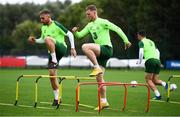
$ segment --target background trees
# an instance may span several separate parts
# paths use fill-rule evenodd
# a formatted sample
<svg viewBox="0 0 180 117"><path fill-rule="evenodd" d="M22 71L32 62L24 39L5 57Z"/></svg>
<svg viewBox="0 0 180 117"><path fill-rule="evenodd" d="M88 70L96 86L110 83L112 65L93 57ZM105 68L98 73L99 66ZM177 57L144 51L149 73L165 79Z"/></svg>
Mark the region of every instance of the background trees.
<svg viewBox="0 0 180 117"><path fill-rule="evenodd" d="M70 31L73 26L78 25L80 29L84 27L88 22L85 15L85 9L88 4L95 4L98 8L98 12L100 17L105 18L111 21L120 27L125 32L129 39L133 44L132 48L126 51L123 50L124 47L121 39L115 33L111 32L112 40L113 45L114 43L114 56L120 58L137 58L138 53L138 49L136 36L136 32L141 29L145 29L147 32L147 37L155 41L157 45L161 52L161 58L163 61L169 59L180 59L179 48L180 43L179 39L180 23L180 18L179 14L180 10L180 4L179 0L97 0L83 0L79 3L71 4L71 0L67 0L63 3L59 1L53 2L48 2L42 5L37 5L30 3L20 4L22 5L16 4L13 5L7 4L4 5L0 4L0 51L1 55L7 55L11 54L15 55L38 54L45 54L46 52L45 47L37 45L35 47L30 45L26 42L27 38L30 34L34 34L38 37L40 34L40 29L41 25L39 22L39 18L38 14L41 9L47 8L51 10L53 14L53 19L57 20L66 26ZM82 54L81 47L83 43L92 41L90 36L86 36L83 40L76 40L76 46L79 54ZM70 43L67 41L68 45Z"/></svg>

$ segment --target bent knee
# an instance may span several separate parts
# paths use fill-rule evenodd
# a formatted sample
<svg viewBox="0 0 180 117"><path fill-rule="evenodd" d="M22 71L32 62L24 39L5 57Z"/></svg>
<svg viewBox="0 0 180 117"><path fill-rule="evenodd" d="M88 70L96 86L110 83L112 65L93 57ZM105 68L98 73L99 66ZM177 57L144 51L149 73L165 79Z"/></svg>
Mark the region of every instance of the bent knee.
<svg viewBox="0 0 180 117"><path fill-rule="evenodd" d="M52 37L48 36L45 38L45 43L54 43L54 39Z"/></svg>
<svg viewBox="0 0 180 117"><path fill-rule="evenodd" d="M82 47L83 52L88 50L89 49L89 45L87 44L83 44Z"/></svg>
<svg viewBox="0 0 180 117"><path fill-rule="evenodd" d="M104 83L105 82L103 78L96 78L96 81L99 83Z"/></svg>

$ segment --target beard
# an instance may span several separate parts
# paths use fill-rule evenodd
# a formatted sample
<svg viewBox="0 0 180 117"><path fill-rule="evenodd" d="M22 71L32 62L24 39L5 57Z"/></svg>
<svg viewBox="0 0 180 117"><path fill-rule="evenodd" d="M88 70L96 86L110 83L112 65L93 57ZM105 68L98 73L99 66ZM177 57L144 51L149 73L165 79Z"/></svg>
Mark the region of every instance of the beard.
<svg viewBox="0 0 180 117"><path fill-rule="evenodd" d="M43 22L43 25L48 25L48 22Z"/></svg>

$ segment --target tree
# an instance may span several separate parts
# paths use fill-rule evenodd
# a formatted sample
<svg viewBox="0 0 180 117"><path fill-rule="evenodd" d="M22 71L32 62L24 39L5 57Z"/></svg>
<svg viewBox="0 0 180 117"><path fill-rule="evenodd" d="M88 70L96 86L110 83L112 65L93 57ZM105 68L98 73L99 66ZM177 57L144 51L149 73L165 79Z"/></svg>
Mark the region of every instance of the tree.
<svg viewBox="0 0 180 117"><path fill-rule="evenodd" d="M71 4L71 0L67 0L63 3L59 1L53 2L48 2L42 5L28 4L30 3L12 5L8 4L4 5L0 4L0 38L1 42L0 45L0 49L1 55L6 54L5 49L15 54L22 52L27 47L34 51L38 48L43 48L40 46L36 46L33 48L25 42L30 33L34 31L38 33L34 35L38 35L40 30L35 27L41 25L35 21L39 21L39 11L45 8L51 10L54 19L60 22L71 30L73 26L77 26L78 25L80 29L85 26L88 22L86 18L85 11L86 6L90 4L94 4L97 6L99 15L101 17L109 20L119 26L126 34L133 45L128 51L124 51L124 46L122 42L119 38L115 33L111 32L112 42L114 45L114 57L123 58L138 58L138 49L136 36L136 32L141 29L144 29L148 32L147 36L156 42L158 48L161 52L161 57L163 61L170 59L180 59L180 55L178 50L180 43L179 38L180 28L179 30L180 21L179 23L180 17L180 1L178 0L83 0L79 3ZM86 42L92 42L91 36L87 36L84 40L75 41L78 53L83 54L81 50L81 45ZM68 45L70 43L67 41Z"/></svg>
<svg viewBox="0 0 180 117"><path fill-rule="evenodd" d="M138 11L136 15L137 27L139 29L144 29L148 32L148 36L154 40L159 48L161 53L161 57L163 61L163 62L168 59L179 59L180 57L176 48L177 47L178 47L180 43L178 34L180 30L179 29L179 24L180 26L178 19L180 19L180 16L178 15L174 15L179 13L180 6L180 2L177 0L140 0L139 2ZM171 39L173 36L173 42Z"/></svg>
<svg viewBox="0 0 180 117"><path fill-rule="evenodd" d="M36 36L36 38L40 37L40 30L41 24L37 23L38 22L33 22L29 20L27 20L17 25L15 29L13 30L11 38L13 42L15 45L16 46L12 49L11 54L16 54L16 55L21 53L24 52L24 54L37 54L37 53L38 52L38 54L43 54L44 53L46 49L44 49L44 46L41 46L37 45L33 46L30 44L28 44L27 40L30 35L32 35ZM42 51L38 51L36 50L42 50L43 53L39 53Z"/></svg>

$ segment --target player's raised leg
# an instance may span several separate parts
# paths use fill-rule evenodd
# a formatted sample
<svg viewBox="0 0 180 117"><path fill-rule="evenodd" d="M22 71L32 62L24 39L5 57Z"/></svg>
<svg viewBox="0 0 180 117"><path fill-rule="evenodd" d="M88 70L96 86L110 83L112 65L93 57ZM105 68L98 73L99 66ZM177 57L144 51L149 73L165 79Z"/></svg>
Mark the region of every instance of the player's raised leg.
<svg viewBox="0 0 180 117"><path fill-rule="evenodd" d="M102 73L103 72L99 65L96 57L100 55L100 46L98 44L90 43L88 44L84 44L82 45L82 49L84 53L90 60L93 64L94 66L93 65L94 68L92 73L88 75L91 76L95 76Z"/></svg>
<svg viewBox="0 0 180 117"><path fill-rule="evenodd" d="M55 68L57 68L58 64L57 63L56 53L55 48L55 42L53 41L54 39L50 37L46 37L45 42L46 46L50 53L51 57L51 61L49 61L49 67L50 69Z"/></svg>

